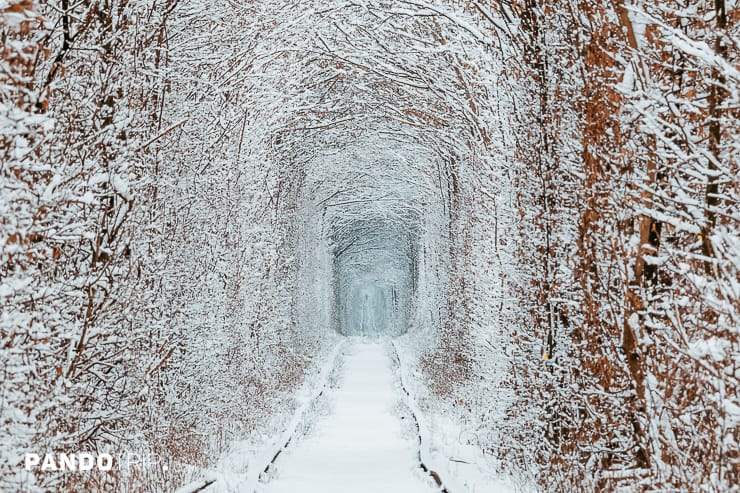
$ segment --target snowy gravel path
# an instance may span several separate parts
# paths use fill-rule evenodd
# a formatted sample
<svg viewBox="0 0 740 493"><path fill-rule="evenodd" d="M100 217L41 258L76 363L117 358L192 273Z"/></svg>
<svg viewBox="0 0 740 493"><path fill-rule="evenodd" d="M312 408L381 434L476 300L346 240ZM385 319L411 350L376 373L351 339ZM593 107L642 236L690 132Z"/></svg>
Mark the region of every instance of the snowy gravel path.
<svg viewBox="0 0 740 493"><path fill-rule="evenodd" d="M283 452L277 459L275 476L269 483L261 485L258 491L264 493L352 492L357 493L430 493L434 491L430 478L419 469L416 442L403 438L400 419L392 411L399 398L390 359L383 344L356 340L348 344L345 351L340 387L330 394L332 411L330 415L320 419L311 433Z"/></svg>

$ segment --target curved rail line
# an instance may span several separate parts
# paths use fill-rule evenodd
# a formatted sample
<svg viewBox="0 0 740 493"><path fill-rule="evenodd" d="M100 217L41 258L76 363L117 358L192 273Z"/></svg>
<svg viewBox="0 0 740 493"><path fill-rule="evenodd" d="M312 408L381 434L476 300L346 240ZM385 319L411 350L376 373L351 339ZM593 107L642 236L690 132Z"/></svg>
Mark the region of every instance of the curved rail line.
<svg viewBox="0 0 740 493"><path fill-rule="evenodd" d="M393 349L393 362L399 370L399 379L400 387L404 395L404 401L413 419L417 437L417 450L416 454L419 468L431 477L439 489L439 493L451 493L438 472L430 467L424 460L422 456L422 449L423 439L417 413L419 412L413 398L408 390L404 380L399 354L395 344L392 340L390 345ZM260 474L260 478L270 470L277 460L280 455L286 450L293 440L296 430L294 429L281 448L275 453L270 461L264 468ZM324 395L328 382L328 378L336 367L337 354L334 358L333 364L330 371L326 373L325 381L322 383L320 392L313 397L307 404L302 411L304 415L306 409Z"/></svg>
<svg viewBox="0 0 740 493"><path fill-rule="evenodd" d="M417 457L419 463L419 467L432 478L440 489L440 493L451 493L445 484L438 472L433 469L426 464L422 456L422 447L423 439L420 424L417 415L418 409L413 398L407 388L405 383L399 354L395 342L391 340L391 345L395 362L399 370L399 379L401 388L405 396L405 403L413 419L418 440Z"/></svg>
<svg viewBox="0 0 740 493"><path fill-rule="evenodd" d="M271 469L282 454L294 441L298 432L298 424L305 419L307 410L324 395L329 384L330 377L337 367L341 351L345 345L343 341L338 344L328 362L319 376L321 380L319 385L315 389L312 397L303 402L294 415L289 425L283 432L283 438L279 447L270 457L266 464L260 470L257 478L260 482ZM416 432L417 440L416 460L419 468L433 479L440 493L451 493L439 473L431 467L425 460L422 452L424 439L418 413L420 412L406 384L398 350L394 341L390 340L390 346L393 350L391 356L392 363L398 370L398 382L403 395L404 403L408 409L413 421ZM195 489L189 491L202 491L208 489L215 481L204 481L199 484L194 484Z"/></svg>

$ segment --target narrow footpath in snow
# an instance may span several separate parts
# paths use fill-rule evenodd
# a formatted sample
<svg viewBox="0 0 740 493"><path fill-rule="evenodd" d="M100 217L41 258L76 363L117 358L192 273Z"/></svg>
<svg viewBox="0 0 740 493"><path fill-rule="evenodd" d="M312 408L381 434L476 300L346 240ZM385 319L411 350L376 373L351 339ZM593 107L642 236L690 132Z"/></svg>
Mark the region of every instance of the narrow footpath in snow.
<svg viewBox="0 0 740 493"><path fill-rule="evenodd" d="M432 480L419 468L417 443L413 439L402 437L402 420L392 411L399 398L390 359L382 343L355 340L346 345L339 388L330 393L331 414L319 420L311 432L290 445L276 460L274 477L257 490L261 493L307 493L311 492L332 493L431 493L435 491Z"/></svg>

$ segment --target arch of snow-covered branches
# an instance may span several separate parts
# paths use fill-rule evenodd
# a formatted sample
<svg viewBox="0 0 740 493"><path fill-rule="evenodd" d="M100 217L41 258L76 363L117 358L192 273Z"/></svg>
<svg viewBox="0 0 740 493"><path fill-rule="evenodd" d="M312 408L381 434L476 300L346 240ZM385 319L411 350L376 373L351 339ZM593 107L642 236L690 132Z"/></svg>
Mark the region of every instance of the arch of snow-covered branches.
<svg viewBox="0 0 740 493"><path fill-rule="evenodd" d="M340 150L320 151L306 164L304 181L299 192L296 213L300 223L301 250L297 254L303 259L317 259L319 262L304 261L299 268L306 279L328 279L330 283L323 303L331 303L332 325L341 334L394 335L405 333L413 311L431 302L442 303L443 292L427 289L422 304L416 299L420 264L432 262L431 257L445 250L449 217L445 191L438 187L447 180L440 176L442 167L435 156L413 141L405 141L384 135L388 130L369 127ZM445 272L443 267L435 272L436 278L425 277L423 281L438 286L443 285ZM301 313L310 310L312 301L298 294L297 300ZM314 282L300 285L327 289Z"/></svg>
<svg viewBox="0 0 740 493"><path fill-rule="evenodd" d="M278 433L296 410L301 389L318 381L345 335L391 336L432 428L435 451L444 462L470 452L472 460L454 461L454 471L478 464L514 471L537 482L542 491L614 491L633 486L672 491L730 491L740 483L737 356L740 352L738 172L740 7L737 1L559 0L268 0L215 2L202 0L0 0L0 375L0 490L164 490L182 484L193 468L231 470L235 478L254 464L230 460L253 442ZM139 469L108 476L35 474L18 463L23 454L123 448L175 457L171 472ZM356 371L385 355L370 350ZM374 383L393 380L388 366Z"/></svg>
<svg viewBox="0 0 740 493"><path fill-rule="evenodd" d="M409 327L424 327L428 334L438 334L448 303L447 291L451 277L450 253L455 239L455 212L466 192L459 182L460 164L477 168L475 150L484 140L479 126L471 124L476 110L472 91L477 74L464 60L487 55L481 46L465 47L465 41L454 39L459 26L440 16L409 15L408 11L367 4L349 4L340 9L302 12L307 17L294 25L306 30L300 37L316 41L265 61L262 70L284 80L280 101L283 111L266 116L275 120L270 137L273 159L281 163L279 182L291 188L282 204L296 222L290 226L297 239L293 256L300 261L298 272L300 289L293 298L296 313L308 314L312 326L332 327L341 334L404 334ZM443 36L435 44L447 44L444 51L435 49L426 36ZM395 43L404 49L388 50L388 43ZM420 39L409 38L409 33L419 33Z"/></svg>

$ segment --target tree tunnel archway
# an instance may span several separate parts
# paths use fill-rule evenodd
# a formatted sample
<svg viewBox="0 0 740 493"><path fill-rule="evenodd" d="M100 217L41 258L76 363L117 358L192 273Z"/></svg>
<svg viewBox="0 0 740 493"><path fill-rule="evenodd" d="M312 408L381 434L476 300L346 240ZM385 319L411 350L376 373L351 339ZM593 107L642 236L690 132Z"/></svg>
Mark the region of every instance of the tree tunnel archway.
<svg viewBox="0 0 740 493"><path fill-rule="evenodd" d="M463 30L453 18L419 5L398 6L369 2L328 7L319 11L309 7L296 10L290 25L279 25L264 39L266 55L255 60L252 70L259 74L252 94L261 110L249 117L260 122L270 152L267 159L280 165L267 179L267 186L279 194L270 198L286 238L284 246L289 262L301 259L290 282L290 327L309 327L308 332L329 330L341 334L370 333L397 335L418 328L428 335L430 347L442 336L444 322L458 306L447 294L462 270L450 262L461 241L462 215L458 210L473 184L459 182L465 167L479 165L479 152L490 140L486 128L479 124L486 111L476 100L485 86L478 78L494 76L480 69L488 48L471 25Z"/></svg>
<svg viewBox="0 0 740 493"><path fill-rule="evenodd" d="M303 166L304 178L298 192L296 215L300 219L299 236L303 247L314 252L302 258L316 258L318 262L306 262L298 267L307 278L324 280L321 289L331 289L322 303L329 304L326 323L341 335L394 336L406 333L418 305L419 265L425 252L444 252L449 208L443 203L447 197L437 188L442 181L436 155L412 141L391 146L379 132L369 132L338 150L324 151L315 155ZM320 293L298 293L299 311L315 309L313 303L322 298ZM443 267L435 273L437 286L443 285L446 272Z"/></svg>

